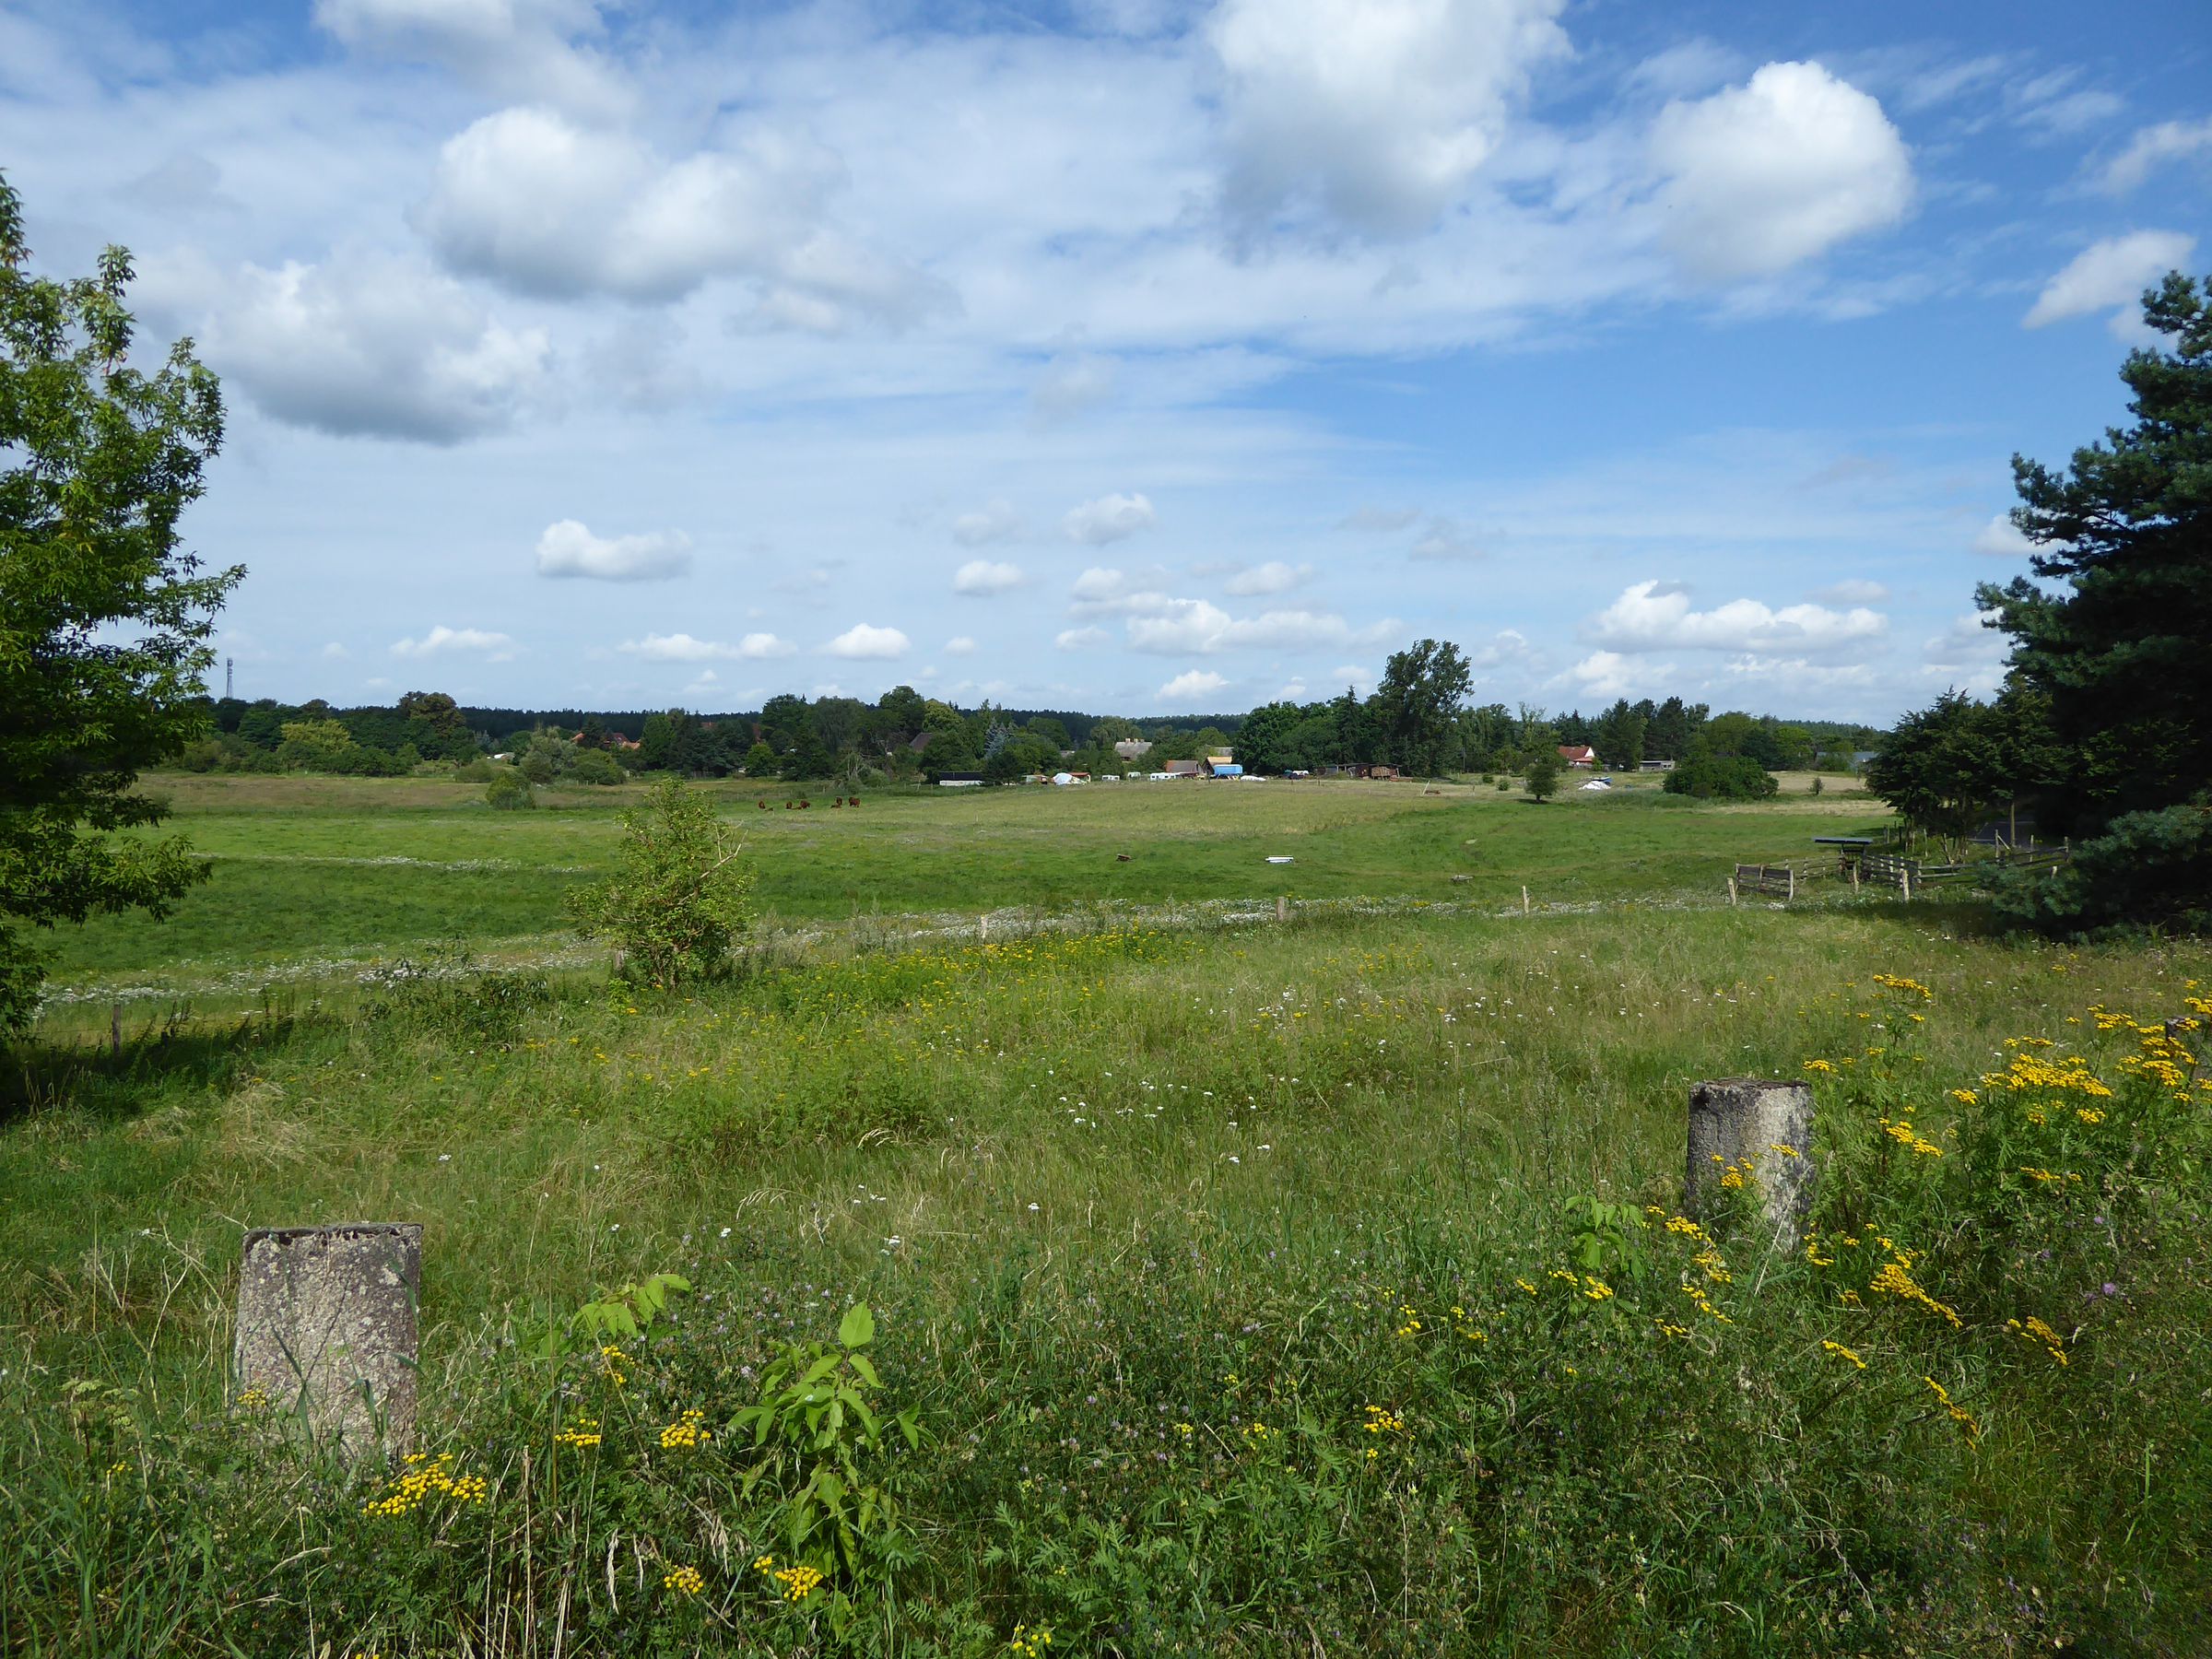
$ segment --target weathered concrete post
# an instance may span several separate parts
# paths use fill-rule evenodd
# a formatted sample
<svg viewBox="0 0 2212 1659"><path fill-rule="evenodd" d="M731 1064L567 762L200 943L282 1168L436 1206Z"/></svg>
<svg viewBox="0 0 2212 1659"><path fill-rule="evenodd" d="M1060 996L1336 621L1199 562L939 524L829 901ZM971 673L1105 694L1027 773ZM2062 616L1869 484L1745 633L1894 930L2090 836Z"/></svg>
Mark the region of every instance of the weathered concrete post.
<svg viewBox="0 0 2212 1659"><path fill-rule="evenodd" d="M1756 1078L1709 1080L1693 1085L1689 1095L1685 1206L1693 1218L1719 1207L1726 1191L1725 1178L1732 1167L1740 1174L1747 1167L1759 1194L1764 1214L1781 1248L1794 1248L1812 1201L1816 1171L1812 1157L1813 1100L1809 1088L1802 1082Z"/></svg>
<svg viewBox="0 0 2212 1659"><path fill-rule="evenodd" d="M1288 918L1287 898L1279 894L1276 901L1276 915L1278 923L1286 922Z"/></svg>
<svg viewBox="0 0 2212 1659"><path fill-rule="evenodd" d="M239 1293L234 1366L239 1397L296 1418L319 1442L333 1443L348 1458L361 1458L382 1447L395 1456L412 1451L416 1439L418 1327L422 1228L418 1223L357 1223L318 1228L256 1229L245 1234Z"/></svg>

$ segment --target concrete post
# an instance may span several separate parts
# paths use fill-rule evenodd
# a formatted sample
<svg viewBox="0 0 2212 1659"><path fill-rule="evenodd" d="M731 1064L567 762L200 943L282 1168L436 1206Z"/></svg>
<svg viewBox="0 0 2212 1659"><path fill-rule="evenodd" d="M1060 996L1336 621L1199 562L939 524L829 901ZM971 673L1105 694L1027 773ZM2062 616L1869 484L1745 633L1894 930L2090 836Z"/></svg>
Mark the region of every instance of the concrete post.
<svg viewBox="0 0 2212 1659"><path fill-rule="evenodd" d="M1287 922L1288 917L1287 900L1284 896L1278 895L1276 901L1276 913L1278 923Z"/></svg>
<svg viewBox="0 0 2212 1659"><path fill-rule="evenodd" d="M1747 1165L1777 1245L1794 1248L1812 1201L1816 1172L1812 1158L1813 1099L1809 1088L1802 1082L1755 1078L1708 1080L1692 1086L1688 1101L1685 1209L1694 1217L1718 1209L1729 1190L1724 1180L1732 1165L1740 1173Z"/></svg>
<svg viewBox="0 0 2212 1659"><path fill-rule="evenodd" d="M239 1294L234 1365L239 1400L295 1418L317 1440L357 1460L382 1447L393 1455L406 1454L415 1445L421 1240L420 1224L356 1223L319 1228L251 1230L245 1236Z"/></svg>

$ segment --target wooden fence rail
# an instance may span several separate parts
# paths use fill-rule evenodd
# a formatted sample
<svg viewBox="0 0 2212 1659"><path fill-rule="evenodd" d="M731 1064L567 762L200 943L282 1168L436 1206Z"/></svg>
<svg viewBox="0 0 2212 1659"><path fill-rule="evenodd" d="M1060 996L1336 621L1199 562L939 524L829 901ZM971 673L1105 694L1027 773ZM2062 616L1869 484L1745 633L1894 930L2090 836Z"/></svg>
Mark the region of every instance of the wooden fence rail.
<svg viewBox="0 0 2212 1659"><path fill-rule="evenodd" d="M1798 877L1796 870L1788 865L1747 865L1738 864L1734 866L1731 887L1732 894L1746 892L1760 893L1790 900L1796 896Z"/></svg>

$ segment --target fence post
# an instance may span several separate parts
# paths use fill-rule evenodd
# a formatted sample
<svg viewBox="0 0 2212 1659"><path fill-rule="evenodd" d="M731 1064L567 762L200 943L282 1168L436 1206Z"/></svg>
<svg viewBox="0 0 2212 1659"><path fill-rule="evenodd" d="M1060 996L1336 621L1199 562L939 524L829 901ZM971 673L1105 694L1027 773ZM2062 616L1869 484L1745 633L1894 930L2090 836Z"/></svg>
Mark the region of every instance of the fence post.
<svg viewBox="0 0 2212 1659"><path fill-rule="evenodd" d="M1524 916L1530 914L1530 901L1527 888L1524 884L1521 889L1523 910Z"/></svg>
<svg viewBox="0 0 2212 1659"><path fill-rule="evenodd" d="M122 1038L121 1024L122 1004L114 1001L112 1005L111 1030L111 1045L112 1058L120 1062L122 1051Z"/></svg>
<svg viewBox="0 0 2212 1659"><path fill-rule="evenodd" d="M1849 863L1849 871L1853 895L1859 894L1861 879L1859 863L1854 860Z"/></svg>
<svg viewBox="0 0 2212 1659"><path fill-rule="evenodd" d="M382 1445L395 1455L411 1451L415 1442L421 1240L420 1224L354 1223L325 1227L252 1230L244 1235L233 1364L239 1401L293 1419L314 1439L358 1461Z"/></svg>
<svg viewBox="0 0 2212 1659"><path fill-rule="evenodd" d="M1814 1108L1812 1093L1805 1083L1752 1077L1702 1081L1692 1086L1688 1098L1685 1207L1694 1217L1720 1208L1730 1192L1729 1172L1756 1185L1776 1247L1794 1249L1811 1204L1817 1171L1811 1156Z"/></svg>
<svg viewBox="0 0 2212 1659"><path fill-rule="evenodd" d="M1793 865L1788 868L1788 891L1786 896L1789 900L1794 900L1794 895L1796 873Z"/></svg>
<svg viewBox="0 0 2212 1659"><path fill-rule="evenodd" d="M1738 889L1736 878L1733 873L1727 879L1727 890L1729 902L1733 907L1738 903Z"/></svg>
<svg viewBox="0 0 2212 1659"><path fill-rule="evenodd" d="M1282 895L1278 895L1276 901L1276 915L1278 923L1288 922L1287 898Z"/></svg>
<svg viewBox="0 0 2212 1659"><path fill-rule="evenodd" d="M979 924L978 936L980 941L987 942L989 935L989 915L987 912L979 916Z"/></svg>
<svg viewBox="0 0 2212 1659"><path fill-rule="evenodd" d="M1903 900L1909 902L1912 897L1911 872L1909 866L1901 866L1900 871L1900 894Z"/></svg>

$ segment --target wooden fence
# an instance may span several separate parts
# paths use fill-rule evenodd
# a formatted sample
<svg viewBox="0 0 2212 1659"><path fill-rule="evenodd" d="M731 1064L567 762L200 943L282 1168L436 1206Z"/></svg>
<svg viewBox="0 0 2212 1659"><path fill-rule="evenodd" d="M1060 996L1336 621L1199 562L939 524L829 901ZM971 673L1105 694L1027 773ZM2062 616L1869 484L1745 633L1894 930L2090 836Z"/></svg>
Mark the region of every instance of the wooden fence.
<svg viewBox="0 0 2212 1659"><path fill-rule="evenodd" d="M1757 895L1790 900L1808 895L1808 888L1826 882L1847 883L1854 894L1864 888L1892 891L1908 900L1925 888L1977 878L1998 870L2049 870L2070 862L2070 847L2038 846L2031 850L2001 849L1994 857L1957 863L1929 861L1855 844L1842 846L1834 860L1822 856L1789 864L1735 864L1726 885L1732 904L1742 895Z"/></svg>
<svg viewBox="0 0 2212 1659"><path fill-rule="evenodd" d="M1786 865L1777 865L1735 864L1730 885L1731 896L1746 892L1759 893L1789 900L1794 899L1797 894L1798 876L1794 868Z"/></svg>

